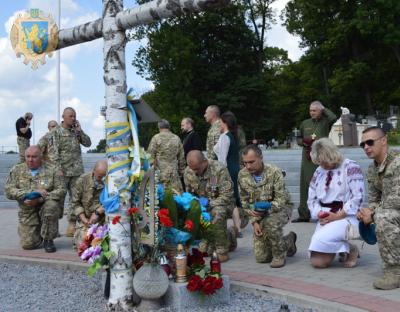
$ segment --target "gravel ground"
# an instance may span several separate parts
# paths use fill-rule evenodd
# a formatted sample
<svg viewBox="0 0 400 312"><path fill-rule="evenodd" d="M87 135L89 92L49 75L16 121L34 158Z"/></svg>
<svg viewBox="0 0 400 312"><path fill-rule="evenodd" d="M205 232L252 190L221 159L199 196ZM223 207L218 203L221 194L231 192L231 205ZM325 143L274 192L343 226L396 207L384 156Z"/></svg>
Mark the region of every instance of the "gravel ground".
<svg viewBox="0 0 400 312"><path fill-rule="evenodd" d="M0 263L0 312L14 312L36 311L47 312L80 311L78 312L104 311L106 301L103 297L103 287L101 279L101 274L97 274L94 278L90 278L80 271L60 270L37 265L12 264ZM278 311L290 312L315 311L310 309L305 309L289 304L287 309L281 307L284 303L266 295L258 296L253 294L238 292L231 292L231 305L222 305L216 306L211 309L192 309L193 312L208 311L232 312L239 311L255 312ZM168 309L161 309L160 312L173 311Z"/></svg>

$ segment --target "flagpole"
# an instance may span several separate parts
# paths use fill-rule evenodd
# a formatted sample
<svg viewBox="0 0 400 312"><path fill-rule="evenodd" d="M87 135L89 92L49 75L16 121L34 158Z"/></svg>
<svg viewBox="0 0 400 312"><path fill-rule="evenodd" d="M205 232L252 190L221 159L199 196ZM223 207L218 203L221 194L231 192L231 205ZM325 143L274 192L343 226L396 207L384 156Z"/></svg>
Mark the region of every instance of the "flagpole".
<svg viewBox="0 0 400 312"><path fill-rule="evenodd" d="M57 101L57 121L60 125L60 50L57 50L56 58L57 62L56 69L56 75L57 93L56 97ZM58 14L57 19L58 28L60 29L61 27L60 21L61 19L61 0L58 0L57 3Z"/></svg>

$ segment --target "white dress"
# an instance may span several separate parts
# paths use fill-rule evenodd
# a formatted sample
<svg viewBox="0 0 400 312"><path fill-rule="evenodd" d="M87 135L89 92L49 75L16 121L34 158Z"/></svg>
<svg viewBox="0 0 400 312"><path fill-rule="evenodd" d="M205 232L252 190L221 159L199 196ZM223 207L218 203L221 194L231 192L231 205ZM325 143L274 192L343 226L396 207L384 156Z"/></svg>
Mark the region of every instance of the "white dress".
<svg viewBox="0 0 400 312"><path fill-rule="evenodd" d="M319 221L311 240L309 251L313 251L325 253L330 253L349 252L349 244L345 239L346 228L349 222L358 228L358 222L356 218L357 211L361 208L364 194L364 180L361 168L353 160L345 159L339 167L332 170L327 170L320 167L317 168L310 183L308 198L308 207L310 211L312 219L318 219L317 215L319 211L330 211L329 207L321 207L320 202L325 203L331 203L335 201L339 201L343 202L343 209L346 213L347 217L343 219L330 222L322 226ZM327 175L331 171L331 180Z"/></svg>

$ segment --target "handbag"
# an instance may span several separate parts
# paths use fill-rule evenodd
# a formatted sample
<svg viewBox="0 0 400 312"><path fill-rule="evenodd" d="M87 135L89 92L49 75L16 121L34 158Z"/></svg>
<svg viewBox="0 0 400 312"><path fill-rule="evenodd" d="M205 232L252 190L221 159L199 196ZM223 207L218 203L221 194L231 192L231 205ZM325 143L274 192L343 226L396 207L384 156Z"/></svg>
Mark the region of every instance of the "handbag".
<svg viewBox="0 0 400 312"><path fill-rule="evenodd" d="M345 234L345 239L346 241L353 240L361 240L360 234L359 232L359 228L355 226L348 220L347 221L348 223L346 227Z"/></svg>

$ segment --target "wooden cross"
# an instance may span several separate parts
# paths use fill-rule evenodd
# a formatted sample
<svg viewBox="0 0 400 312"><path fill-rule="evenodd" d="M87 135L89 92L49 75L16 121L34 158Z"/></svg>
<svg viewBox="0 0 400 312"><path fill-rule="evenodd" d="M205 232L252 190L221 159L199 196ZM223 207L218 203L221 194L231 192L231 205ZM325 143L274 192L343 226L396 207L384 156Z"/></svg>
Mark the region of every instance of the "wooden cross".
<svg viewBox="0 0 400 312"><path fill-rule="evenodd" d="M105 89L106 123L127 122L127 101L126 96L127 90L126 79L125 46L127 42L125 30L173 16L178 16L190 12L198 12L217 7L221 7L228 4L230 0L157 0L149 2L131 9L123 10L123 0L103 0L103 13L102 18L72 28L60 30L57 49L63 48L101 38L104 40L104 75ZM131 311L133 294L132 277L132 265L131 242L129 217L125 215L130 203L130 193L125 189L120 195L121 202L118 213L121 217L121 224L112 225L110 221L110 249L115 255L111 260L111 291L108 303L108 310L117 311ZM125 169L108 174L108 189L110 194L115 193L119 187L128 181L128 169ZM124 154L117 159L113 156L108 156L108 163L110 168L116 161L128 160L129 155ZM124 146L126 142L126 137L124 143L123 140L113 142L113 147Z"/></svg>

